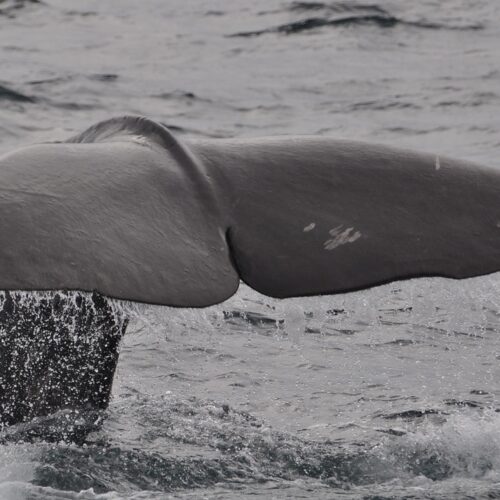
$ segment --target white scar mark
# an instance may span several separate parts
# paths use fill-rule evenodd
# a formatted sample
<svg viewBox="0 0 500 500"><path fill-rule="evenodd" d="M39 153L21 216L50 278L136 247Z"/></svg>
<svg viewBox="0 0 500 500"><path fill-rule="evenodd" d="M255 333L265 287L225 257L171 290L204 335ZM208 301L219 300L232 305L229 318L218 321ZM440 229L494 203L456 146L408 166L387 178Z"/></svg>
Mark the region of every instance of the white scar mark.
<svg viewBox="0 0 500 500"><path fill-rule="evenodd" d="M440 160L439 156L436 156L435 161L435 168L436 170L440 170L441 167Z"/></svg>
<svg viewBox="0 0 500 500"><path fill-rule="evenodd" d="M362 235L360 231L354 231L354 227L350 227L343 229L344 225L340 225L328 231L332 238L325 241L324 246L325 250L332 250L340 246L345 244L352 243L359 239Z"/></svg>
<svg viewBox="0 0 500 500"><path fill-rule="evenodd" d="M304 233L305 232L308 232L314 229L316 225L313 221L312 223L311 223L303 228Z"/></svg>

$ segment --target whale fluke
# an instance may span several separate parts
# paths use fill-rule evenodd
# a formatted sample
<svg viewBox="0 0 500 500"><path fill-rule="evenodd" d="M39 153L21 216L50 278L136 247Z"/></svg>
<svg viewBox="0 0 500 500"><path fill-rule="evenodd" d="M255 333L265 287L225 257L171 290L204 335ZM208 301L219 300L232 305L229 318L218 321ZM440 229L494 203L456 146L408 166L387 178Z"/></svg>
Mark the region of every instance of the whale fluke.
<svg viewBox="0 0 500 500"><path fill-rule="evenodd" d="M221 198L230 217L228 234L232 258L242 280L261 293L278 298L347 292L414 277L437 276L460 279L500 271L500 170L454 159L389 147L320 137L278 137L274 138L193 141L187 145L210 171L218 171Z"/></svg>
<svg viewBox="0 0 500 500"><path fill-rule="evenodd" d="M384 146L319 137L283 137L259 139L187 140L181 143L166 127L142 117L121 117L102 122L63 143L39 144L0 157L0 290L93 290L110 297L172 306L201 307L221 302L236 292L240 278L260 292L276 297L337 293L369 287L394 280L423 276L462 278L500 271L500 171L466 162Z"/></svg>
<svg viewBox="0 0 500 500"><path fill-rule="evenodd" d="M141 117L119 117L98 124L65 142L34 145L0 157L0 291L0 348L0 427L41 417L43 437L47 415L61 411L63 421L73 409L97 412L107 407L121 339L127 323L104 296L179 307L203 307L223 301L235 293L241 279L261 293L276 297L339 293L406 278L424 276L463 278L500 271L500 171L466 162L377 145L315 137L179 141L165 126ZM18 291L59 290L33 297ZM80 440L89 428L75 426ZM28 435L38 437L39 431L28 424ZM59 429L48 437L58 439Z"/></svg>
<svg viewBox="0 0 500 500"><path fill-rule="evenodd" d="M218 212L218 201L210 175L203 166L165 127L144 118L125 117L107 121L64 143L42 144L19 150L0 159L0 231L2 238L0 253L0 290L70 290L97 291L107 296L143 302L176 306L204 306L224 300L236 291L239 280L232 264L226 240L225 225Z"/></svg>

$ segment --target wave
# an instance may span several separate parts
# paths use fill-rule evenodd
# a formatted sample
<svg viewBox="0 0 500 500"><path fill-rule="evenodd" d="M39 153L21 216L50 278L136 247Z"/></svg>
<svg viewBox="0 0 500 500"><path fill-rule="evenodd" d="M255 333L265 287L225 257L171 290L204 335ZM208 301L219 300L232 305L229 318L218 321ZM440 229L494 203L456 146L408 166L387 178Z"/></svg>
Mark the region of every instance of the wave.
<svg viewBox="0 0 500 500"><path fill-rule="evenodd" d="M324 11L324 16L307 17L303 19L258 30L238 32L227 36L232 37L254 37L272 33L290 35L326 27L351 27L372 25L382 28L392 28L398 26L404 26L425 29L438 30L442 29L453 30L478 30L483 28L481 24L455 25L423 20L409 20L397 17L378 5L364 4L351 5L344 2L328 4L320 2L293 2L286 10L295 13L302 13ZM262 12L261 15L278 12Z"/></svg>
<svg viewBox="0 0 500 500"><path fill-rule="evenodd" d="M383 111L393 109L413 109L418 110L422 107L414 103L401 101L381 100L374 100L372 101L363 101L354 103L348 107L349 111L368 110L379 111Z"/></svg>
<svg viewBox="0 0 500 500"><path fill-rule="evenodd" d="M62 442L51 445L44 442L33 443L31 450L35 463L30 483L34 486L75 492L93 489L97 495L117 491L121 498L139 491L185 491L231 484L260 484L267 481L275 482L306 481L328 489L373 489L392 481L408 484L415 480L442 481L452 478L487 479L489 473L500 473L500 414L464 408L449 415L431 410L414 410L386 416L391 420L397 418L402 428L373 429L383 433L383 437L349 446L330 441L320 442L303 439L295 435L270 429L266 424L250 414L234 409L226 404L167 396L154 400L141 396L130 396L114 406L102 431L91 436L80 446ZM113 439L113 430L117 432L118 442ZM12 466L8 463L0 466L4 469Z"/></svg>
<svg viewBox="0 0 500 500"><path fill-rule="evenodd" d="M54 443L61 442L71 443L83 445L90 433L100 430L102 424L106 416L105 410L89 409L76 410L64 409L49 415L35 418L28 422L18 424L10 426L3 427L0 433L0 445L6 445L14 443L33 443L42 441Z"/></svg>
<svg viewBox="0 0 500 500"><path fill-rule="evenodd" d="M111 73L98 73L94 74L88 76L89 79L91 80L103 82L112 82L116 81L119 77L117 74Z"/></svg>
<svg viewBox="0 0 500 500"><path fill-rule="evenodd" d="M39 4L43 3L39 0L0 0L0 14L9 17L14 17L14 13L19 10L27 6L35 4Z"/></svg>
<svg viewBox="0 0 500 500"><path fill-rule="evenodd" d="M75 81L79 79L87 79L91 81L103 82L106 83L113 82L119 79L119 75L112 73L91 73L93 74L83 75L71 74L42 79L28 81L27 84L34 86L55 86L69 83Z"/></svg>
<svg viewBox="0 0 500 500"><path fill-rule="evenodd" d="M13 102L22 103L34 103L36 98L21 93L3 85L0 85L0 100L5 100Z"/></svg>
<svg viewBox="0 0 500 500"><path fill-rule="evenodd" d="M158 98L167 100L190 101L212 102L210 99L198 96L198 95L190 91L178 90L169 91L154 95L152 96Z"/></svg>
<svg viewBox="0 0 500 500"><path fill-rule="evenodd" d="M387 14L387 11L383 8L375 4L355 4L344 2L333 2L329 4L321 2L296 1L291 3L286 9L290 11L306 11L329 10L337 12L352 11L366 11L377 12L383 14Z"/></svg>
<svg viewBox="0 0 500 500"><path fill-rule="evenodd" d="M226 36L231 37L254 37L262 35L274 33L290 35L324 27L358 26L375 25L382 28L390 28L401 25L418 28L426 29L469 30L478 30L483 28L482 25L457 26L423 21L406 21L391 15L352 15L333 19L323 18L309 18L302 20L259 30L235 33Z"/></svg>

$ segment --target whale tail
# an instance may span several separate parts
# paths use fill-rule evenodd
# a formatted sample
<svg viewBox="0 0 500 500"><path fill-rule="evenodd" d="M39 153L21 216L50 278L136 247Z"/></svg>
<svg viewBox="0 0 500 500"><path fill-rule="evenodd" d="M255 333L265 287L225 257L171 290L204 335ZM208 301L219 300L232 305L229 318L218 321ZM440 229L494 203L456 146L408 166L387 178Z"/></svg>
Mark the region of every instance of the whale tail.
<svg viewBox="0 0 500 500"><path fill-rule="evenodd" d="M127 325L102 296L180 307L203 307L223 301L236 292L241 279L260 292L275 297L338 293L417 276L469 277L500 271L500 171L468 163L376 145L312 137L179 142L164 126L140 117L121 117L101 123L64 143L44 144L26 148L0 158L0 290L73 290L77 295L61 292L30 298L20 292L0 294L0 425L24 421L62 408L107 407L120 339Z"/></svg>
<svg viewBox="0 0 500 500"><path fill-rule="evenodd" d="M364 288L399 279L422 276L470 277L500 270L500 171L465 162L383 146L317 137L179 141L164 126L142 117L123 117L102 122L65 143L37 145L0 158L0 235L0 289L96 291L115 298L182 307L204 307L224 300L236 292L240 278L260 292L277 297L335 293Z"/></svg>

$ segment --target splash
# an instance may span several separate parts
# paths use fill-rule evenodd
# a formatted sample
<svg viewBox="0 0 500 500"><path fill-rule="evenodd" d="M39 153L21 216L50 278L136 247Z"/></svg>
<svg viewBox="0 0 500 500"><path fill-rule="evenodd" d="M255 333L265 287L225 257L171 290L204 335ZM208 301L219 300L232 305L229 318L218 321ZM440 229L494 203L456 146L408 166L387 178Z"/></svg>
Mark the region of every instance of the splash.
<svg viewBox="0 0 500 500"><path fill-rule="evenodd" d="M118 357L119 343L128 322L118 308L97 293L89 294L74 292L1 292L0 297L0 355L2 362L0 366L0 424L4 426L29 421L38 417L44 417L60 410L76 410L105 409L109 400L114 372Z"/></svg>

